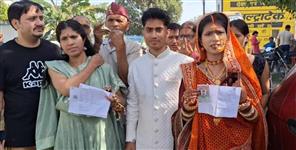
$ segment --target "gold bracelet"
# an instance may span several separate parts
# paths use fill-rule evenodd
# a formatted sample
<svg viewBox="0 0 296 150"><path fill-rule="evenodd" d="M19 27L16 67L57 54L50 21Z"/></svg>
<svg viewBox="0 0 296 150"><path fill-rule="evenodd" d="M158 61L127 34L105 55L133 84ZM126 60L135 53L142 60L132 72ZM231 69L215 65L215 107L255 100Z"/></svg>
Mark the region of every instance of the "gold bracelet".
<svg viewBox="0 0 296 150"><path fill-rule="evenodd" d="M251 106L251 102L250 101L246 101L248 102L245 102L239 105L239 111L244 111Z"/></svg>
<svg viewBox="0 0 296 150"><path fill-rule="evenodd" d="M182 109L181 108L181 112L184 117L191 118L195 113L195 111L190 112L192 113L187 113Z"/></svg>
<svg viewBox="0 0 296 150"><path fill-rule="evenodd" d="M194 110L192 113L185 113L183 109L181 109L181 113L184 119L185 118L192 118L194 116L195 112Z"/></svg>
<svg viewBox="0 0 296 150"><path fill-rule="evenodd" d="M255 108L255 114L250 118L245 118L246 120L251 121L255 120L258 116L258 112Z"/></svg>
<svg viewBox="0 0 296 150"><path fill-rule="evenodd" d="M185 114L191 114L195 112L195 110L189 111L185 109L182 108L182 112Z"/></svg>
<svg viewBox="0 0 296 150"><path fill-rule="evenodd" d="M186 122L187 122L192 118L186 118L182 116L182 120Z"/></svg>
<svg viewBox="0 0 296 150"><path fill-rule="evenodd" d="M240 115L244 117L244 118L248 118L252 116L255 112L255 110L253 106L251 106L251 108L248 113L243 113L240 111L239 110Z"/></svg>

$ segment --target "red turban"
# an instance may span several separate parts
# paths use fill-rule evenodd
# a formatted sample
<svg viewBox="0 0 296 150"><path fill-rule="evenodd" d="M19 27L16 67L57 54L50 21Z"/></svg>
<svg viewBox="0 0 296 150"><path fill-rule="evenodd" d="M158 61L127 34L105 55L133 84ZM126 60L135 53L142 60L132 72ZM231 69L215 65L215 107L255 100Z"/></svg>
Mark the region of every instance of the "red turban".
<svg viewBox="0 0 296 150"><path fill-rule="evenodd" d="M113 15L120 15L126 17L128 19L129 19L128 14L128 13L127 9L123 6L114 2L113 1L107 10L106 15L106 16Z"/></svg>

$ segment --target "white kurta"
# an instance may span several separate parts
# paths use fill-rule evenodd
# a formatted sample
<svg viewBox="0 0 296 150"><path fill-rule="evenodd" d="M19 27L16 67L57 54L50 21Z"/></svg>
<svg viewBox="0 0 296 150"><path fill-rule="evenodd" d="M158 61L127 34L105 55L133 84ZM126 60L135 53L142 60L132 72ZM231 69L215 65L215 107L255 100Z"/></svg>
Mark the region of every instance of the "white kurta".
<svg viewBox="0 0 296 150"><path fill-rule="evenodd" d="M115 47L111 48L110 46L109 39L104 39L100 47L100 49L99 53L103 58L105 62L109 64L116 73L118 73L117 56ZM126 53L128 61L128 65L129 64L134 60L139 57L142 56L143 52L143 48L142 47L139 43L129 40L126 38L124 38L125 43L126 47Z"/></svg>
<svg viewBox="0 0 296 150"><path fill-rule="evenodd" d="M164 149L173 150L173 140L171 124L171 116L178 107L178 103L179 89L182 77L180 64L192 62L193 59L182 54L167 49L157 57L154 56L149 52L142 57L134 61L130 66L128 79L129 85L129 92L127 102L127 126L126 141L131 141L136 140L136 145L137 149Z"/></svg>

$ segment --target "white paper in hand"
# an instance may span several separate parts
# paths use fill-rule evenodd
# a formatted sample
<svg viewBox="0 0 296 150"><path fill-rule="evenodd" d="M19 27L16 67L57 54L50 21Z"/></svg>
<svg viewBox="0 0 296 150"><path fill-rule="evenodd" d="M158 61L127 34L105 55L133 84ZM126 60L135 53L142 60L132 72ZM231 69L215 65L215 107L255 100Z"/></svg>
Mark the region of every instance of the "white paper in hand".
<svg viewBox="0 0 296 150"><path fill-rule="evenodd" d="M108 92L102 89L97 88L86 85L80 85L80 87L78 88L72 88L70 89L69 108L69 112L76 114L91 116L106 118L107 118L108 113L110 106L110 102L106 97L106 96L110 96L111 93Z"/></svg>
<svg viewBox="0 0 296 150"><path fill-rule="evenodd" d="M207 90L206 95L204 94L198 97L198 112L208 114L217 117L236 118L237 116L238 110L241 91L240 87L221 86L215 85L198 85L198 90Z"/></svg>
<svg viewBox="0 0 296 150"><path fill-rule="evenodd" d="M216 112L215 112L217 117L238 118L237 117L238 111L240 98L241 92L241 87L220 86L219 87L218 85L217 103L216 108Z"/></svg>
<svg viewBox="0 0 296 150"><path fill-rule="evenodd" d="M198 86L197 90L201 91L201 94L198 98L198 112L200 113L204 113L212 115L215 109L215 103L213 101L213 91L211 90L209 90L209 85L198 85Z"/></svg>

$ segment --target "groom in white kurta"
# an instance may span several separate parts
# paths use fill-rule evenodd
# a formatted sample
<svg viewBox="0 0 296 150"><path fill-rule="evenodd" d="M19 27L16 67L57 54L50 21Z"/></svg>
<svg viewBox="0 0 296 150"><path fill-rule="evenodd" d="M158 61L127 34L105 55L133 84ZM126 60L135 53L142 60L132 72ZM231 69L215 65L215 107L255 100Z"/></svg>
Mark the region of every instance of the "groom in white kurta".
<svg viewBox="0 0 296 150"><path fill-rule="evenodd" d="M178 107L179 88L181 83L182 77L180 66L180 64L192 62L193 59L182 54L170 50L166 44L166 39L168 35L167 25L169 22L169 17L164 11L157 8L150 8L142 15L142 21L144 28L143 33L145 41L150 51L142 57L137 59L130 65L128 78L129 88L129 92L127 102L127 125L126 140L127 144L126 147L128 150L139 149L157 149L172 150L174 145L171 124L171 117L173 113Z"/></svg>

